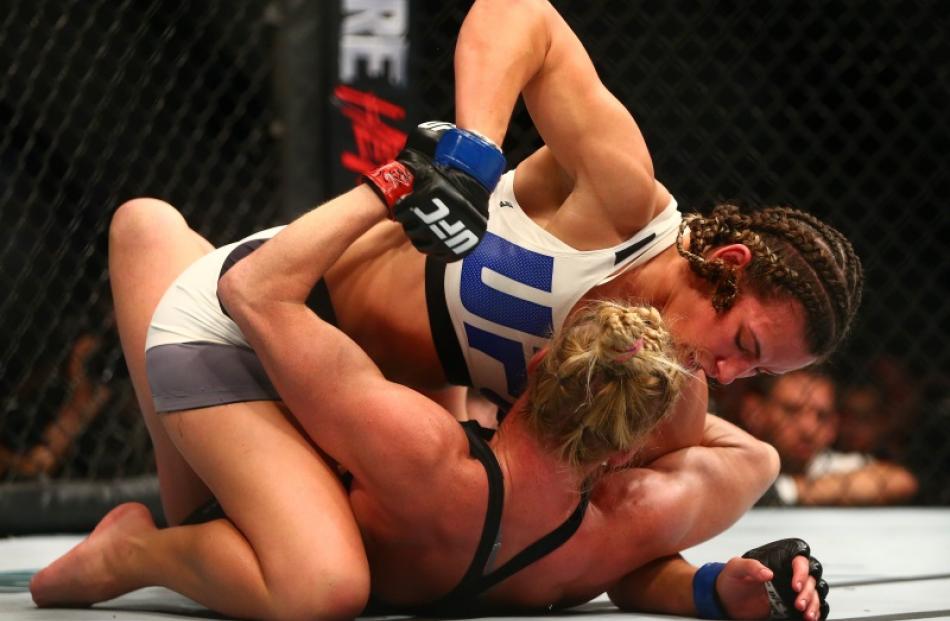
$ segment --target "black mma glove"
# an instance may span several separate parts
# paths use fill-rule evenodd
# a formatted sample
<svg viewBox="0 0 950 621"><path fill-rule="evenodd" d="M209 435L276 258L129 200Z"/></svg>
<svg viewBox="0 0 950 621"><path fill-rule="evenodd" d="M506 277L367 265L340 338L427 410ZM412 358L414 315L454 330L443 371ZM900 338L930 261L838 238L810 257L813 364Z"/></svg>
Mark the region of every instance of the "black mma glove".
<svg viewBox="0 0 950 621"><path fill-rule="evenodd" d="M794 605L797 593L792 589L792 561L795 556L803 556L809 559L809 574L816 579L816 588L820 601L820 617L822 621L828 617L829 609L826 599L829 589L828 585L822 578L822 567L820 562L810 555L810 547L804 540L794 538L777 541L758 547L745 553L742 558L750 558L758 561L774 572L773 579L765 584L769 599L772 619L789 618L802 619L802 614Z"/></svg>
<svg viewBox="0 0 950 621"><path fill-rule="evenodd" d="M487 229L488 199L505 167L505 160L498 146L476 134L460 129L449 123L430 122L419 125L410 132L406 146L394 161L366 174L364 178L389 208L391 217L402 224L409 238L419 251L447 262L461 259L475 248Z"/></svg>

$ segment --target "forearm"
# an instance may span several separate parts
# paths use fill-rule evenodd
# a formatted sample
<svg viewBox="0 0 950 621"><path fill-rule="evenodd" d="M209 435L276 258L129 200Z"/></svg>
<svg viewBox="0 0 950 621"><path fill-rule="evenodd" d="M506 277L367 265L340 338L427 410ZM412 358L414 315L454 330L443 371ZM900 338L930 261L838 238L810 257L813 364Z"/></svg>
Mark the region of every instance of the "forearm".
<svg viewBox="0 0 950 621"><path fill-rule="evenodd" d="M297 219L249 256L240 261L223 276L219 283L219 295L224 305L240 325L239 319L250 307L287 302L304 303L316 283L352 243L373 225L384 219L387 210L376 195L363 184Z"/></svg>
<svg viewBox="0 0 950 621"><path fill-rule="evenodd" d="M467 15L459 33L455 54L456 122L461 127L479 132L500 146L503 141L514 106L521 91L542 68L550 45L549 14L554 11L545 0L477 0Z"/></svg>
<svg viewBox="0 0 950 621"><path fill-rule="evenodd" d="M763 443L752 435L733 424L713 414L707 414L701 442L703 446L714 448L752 449L760 448Z"/></svg>
<svg viewBox="0 0 950 621"><path fill-rule="evenodd" d="M611 601L624 611L637 612L650 612L684 616L695 616L696 612L693 602L692 580L697 568L678 555L656 559L626 576L608 592Z"/></svg>
<svg viewBox="0 0 950 621"><path fill-rule="evenodd" d="M704 436L708 409L708 394L705 382L691 382L684 386L673 410L651 433L637 457L637 463L646 464L674 451L701 444Z"/></svg>
<svg viewBox="0 0 950 621"><path fill-rule="evenodd" d="M778 475L780 466L779 457L774 447L757 439L736 426L712 414L706 416L706 424L703 434L702 446L707 449L705 477L710 490L717 490L713 495L714 506L711 515L721 512L730 516L728 523L736 519L767 491Z"/></svg>

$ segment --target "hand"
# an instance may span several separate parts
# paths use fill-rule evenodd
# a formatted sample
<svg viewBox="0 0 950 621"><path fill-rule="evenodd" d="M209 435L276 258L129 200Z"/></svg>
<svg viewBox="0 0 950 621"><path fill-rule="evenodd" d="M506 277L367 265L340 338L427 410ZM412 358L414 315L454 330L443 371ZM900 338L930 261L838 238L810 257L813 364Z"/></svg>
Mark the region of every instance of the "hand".
<svg viewBox="0 0 950 621"><path fill-rule="evenodd" d="M461 130L448 123L432 122L421 124L410 133L406 146L395 161L368 173L365 178L391 211L391 217L401 222L410 240L422 252L447 262L461 259L475 248L487 229L488 199L505 165L504 158L497 146L473 133Z"/></svg>
<svg viewBox="0 0 950 621"><path fill-rule="evenodd" d="M717 591L727 614L735 619L795 618L810 621L825 620L830 609L826 601L829 585L821 579L822 571L821 563L811 557L809 545L800 539L784 539L751 550L741 557L731 559L716 581Z"/></svg>

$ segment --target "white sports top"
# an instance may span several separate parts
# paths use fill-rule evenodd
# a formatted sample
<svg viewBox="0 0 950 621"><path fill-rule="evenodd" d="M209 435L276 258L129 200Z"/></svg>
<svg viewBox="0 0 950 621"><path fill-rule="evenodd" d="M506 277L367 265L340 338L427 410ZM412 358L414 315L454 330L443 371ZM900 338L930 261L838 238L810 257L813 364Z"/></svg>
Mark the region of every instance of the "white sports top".
<svg viewBox="0 0 950 621"><path fill-rule="evenodd" d="M439 267L427 262L427 295L435 342L448 377L452 382L473 385L491 399L512 403L521 391L529 358L546 343L555 326L560 326L579 299L591 288L609 281L630 268L645 263L675 243L682 217L674 200L644 228L628 240L611 248L583 251L574 249L539 226L521 208L513 192L514 170L504 175L490 198L488 232L476 249L462 261L445 265L442 283L447 316L440 318L432 278L438 278ZM445 328L437 325L441 319L448 320L460 347L455 347L454 358L460 353L464 361L452 360L453 354L443 341L451 336Z"/></svg>

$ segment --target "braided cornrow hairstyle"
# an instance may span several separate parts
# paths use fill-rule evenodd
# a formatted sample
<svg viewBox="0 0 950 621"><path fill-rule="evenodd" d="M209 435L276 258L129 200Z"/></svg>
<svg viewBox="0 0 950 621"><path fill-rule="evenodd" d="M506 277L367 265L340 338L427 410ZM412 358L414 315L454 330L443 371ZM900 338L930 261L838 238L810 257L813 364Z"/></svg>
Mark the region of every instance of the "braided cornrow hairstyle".
<svg viewBox="0 0 950 621"><path fill-rule="evenodd" d="M745 270L745 283L757 294L769 299L789 295L801 302L806 312L806 340L812 353L822 360L830 355L849 331L860 302L863 284L863 273L861 263L851 244L840 232L808 213L787 207L772 207L746 212L734 204L722 204L715 207L709 217L693 214L683 218L676 247L695 273L714 285L713 306L720 313L731 308L740 292L736 271L722 260L705 260L705 255L714 248L734 243L746 244L753 255ZM683 234L688 227L690 234L690 250L684 248Z"/></svg>
<svg viewBox="0 0 950 621"><path fill-rule="evenodd" d="M599 301L587 305L573 314L553 338L548 352L529 380L525 419L528 426L570 466L575 467L601 462L615 454L632 450L671 408L687 372L678 362L673 342L657 309L645 306L630 306L607 301Z"/></svg>

